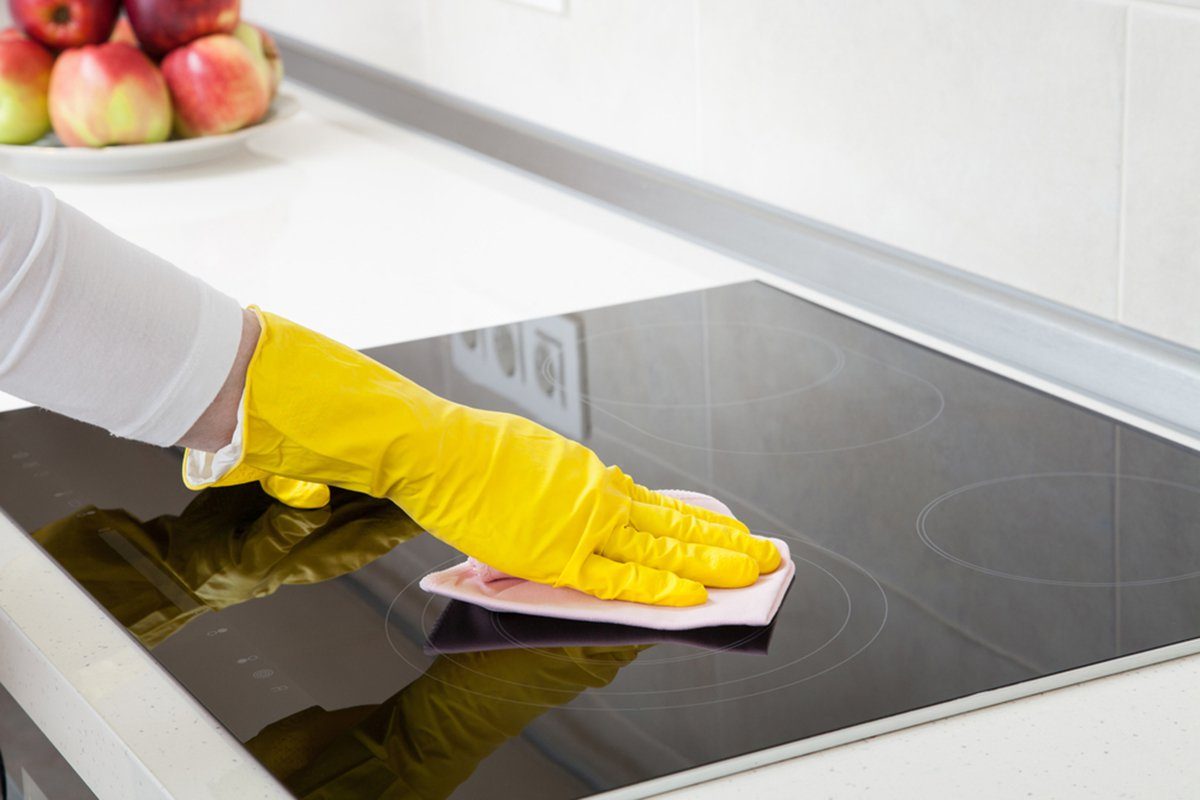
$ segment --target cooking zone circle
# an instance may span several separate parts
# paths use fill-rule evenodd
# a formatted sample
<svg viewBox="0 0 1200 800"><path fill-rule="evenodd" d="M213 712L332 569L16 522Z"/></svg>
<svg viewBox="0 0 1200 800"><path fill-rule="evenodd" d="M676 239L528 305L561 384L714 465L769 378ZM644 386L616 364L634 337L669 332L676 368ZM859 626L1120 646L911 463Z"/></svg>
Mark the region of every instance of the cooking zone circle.
<svg viewBox="0 0 1200 800"><path fill-rule="evenodd" d="M584 390L585 401L613 406L667 409L714 408L774 400L798 394L835 378L846 364L842 349L828 340L800 330L778 326L735 322L727 323L664 323L632 326L593 334L580 341L591 367L600 368L608 358L628 372L623 380L607 382L603 393ZM693 386L673 373L672 364L689 364L697 357L712 357L714 348L723 348L764 358L771 369L765 372L756 369L756 381L744 381L727 372L708 375L709 386ZM549 379L555 379L550 360L542 360L539 368ZM654 363L638 361L653 354Z"/></svg>
<svg viewBox="0 0 1200 800"><path fill-rule="evenodd" d="M569 707L574 710L643 710L690 707L753 697L802 683L834 670L862 653L881 633L887 620L887 598L877 580L866 570L850 560L805 541L781 535L789 541L797 571L790 592L776 618L774 634L767 655L731 652L736 643L715 651L678 643L632 647L637 656L622 668L609 685L587 689ZM478 678L474 687L456 686L458 690L520 704L554 707L574 698L574 692L521 679L490 674L477 668L469 653L442 653L437 658L455 661L458 667ZM496 629L532 659L521 675L536 675L542 665L551 673L555 662L569 661L587 667L590 661L587 648L527 647L504 628L503 615L491 615ZM385 628L392 650L411 667L424 670L429 665L413 663L393 639L392 611L407 592L420 591L417 579L406 585L391 603ZM442 598L428 596L421 617L421 629L427 640L445 604ZM611 665L612 644L598 647L594 664L598 669ZM491 695L475 687L489 680L506 689ZM550 697L539 703L513 697L537 693ZM458 560L454 558L435 567L440 571Z"/></svg>
<svg viewBox="0 0 1200 800"><path fill-rule="evenodd" d="M603 394L584 389L581 399L593 416L593 424L614 434L649 439L656 443L734 455L799 455L831 453L868 447L906 437L931 425L942 413L946 402L940 390L927 380L876 358L842 348L820 337L796 329L749 323L667 323L618 329L591 335L580 343L590 382L607 387ZM561 387L552 359L543 359L538 367L541 380ZM694 368L698 358L705 368Z"/></svg>
<svg viewBox="0 0 1200 800"><path fill-rule="evenodd" d="M915 526L924 545L950 561L986 575L1038 584L1085 587L1146 586L1200 577L1200 487L1155 478L1094 472L1045 472L994 478L959 487L936 498L921 511Z"/></svg>

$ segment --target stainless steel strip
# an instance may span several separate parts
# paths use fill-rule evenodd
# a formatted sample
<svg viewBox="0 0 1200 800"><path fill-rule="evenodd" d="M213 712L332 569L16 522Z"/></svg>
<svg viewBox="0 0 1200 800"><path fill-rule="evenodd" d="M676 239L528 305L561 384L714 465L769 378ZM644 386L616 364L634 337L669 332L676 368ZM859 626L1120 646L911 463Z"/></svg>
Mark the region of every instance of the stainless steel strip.
<svg viewBox="0 0 1200 800"><path fill-rule="evenodd" d="M291 78L384 119L444 139L659 227L917 332L1122 411L1193 441L1200 437L1200 352L1186 348L922 257L792 213L484 107L285 36L278 36Z"/></svg>

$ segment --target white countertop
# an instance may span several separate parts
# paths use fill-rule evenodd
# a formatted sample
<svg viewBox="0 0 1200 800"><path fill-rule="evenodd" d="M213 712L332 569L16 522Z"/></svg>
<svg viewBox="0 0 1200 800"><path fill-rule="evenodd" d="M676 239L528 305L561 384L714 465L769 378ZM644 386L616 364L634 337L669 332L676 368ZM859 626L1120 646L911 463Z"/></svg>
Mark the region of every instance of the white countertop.
<svg viewBox="0 0 1200 800"><path fill-rule="evenodd" d="M130 178L67 179L12 173L16 177L43 185L121 234L211 282L244 303L257 303L359 348L756 278L802 293L799 287L634 221L464 151L386 124L293 86L305 109L296 119L256 139L247 153L220 163ZM1200 781L1194 742L1200 730L1200 657L1192 656L834 748L673 793L670 797L1024 797L1191 797ZM234 746L232 739L24 536L0 519L0 678L103 797L243 798L279 796L269 777ZM25 405L0 394L0 411Z"/></svg>

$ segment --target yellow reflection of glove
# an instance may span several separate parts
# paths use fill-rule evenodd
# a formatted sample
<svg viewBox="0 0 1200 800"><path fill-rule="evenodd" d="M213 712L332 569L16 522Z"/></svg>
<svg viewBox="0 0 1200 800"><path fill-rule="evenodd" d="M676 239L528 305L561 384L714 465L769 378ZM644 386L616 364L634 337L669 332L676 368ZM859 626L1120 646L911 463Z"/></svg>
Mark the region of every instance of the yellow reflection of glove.
<svg viewBox="0 0 1200 800"><path fill-rule="evenodd" d="M465 553L516 577L582 590L598 597L679 606L705 602L705 587L744 587L780 565L780 554L770 542L750 535L742 523L648 491L615 467L606 467L591 450L522 417L466 407L444 400L358 352L274 315L257 311L263 331L248 371L243 416L243 451L240 463L217 481L188 486L227 485L262 479L265 473L305 482L327 484L393 500L430 533Z"/></svg>
<svg viewBox="0 0 1200 800"><path fill-rule="evenodd" d="M304 585L329 580L361 568L422 531L403 511L387 501L339 491L325 508L301 511L273 501L253 486L199 493L180 516L163 515L143 522L125 510L88 507L33 532L34 538L77 579L87 591L149 648L153 648L198 616L272 594L284 585Z"/></svg>
<svg viewBox="0 0 1200 800"><path fill-rule="evenodd" d="M536 651L518 649L440 656L420 678L379 706L328 712L314 706L273 724L246 743L249 750L303 800L344 800L373 798L434 800L449 797L478 767L485 758L549 709L567 703L589 688L605 687L648 646L550 648Z"/></svg>

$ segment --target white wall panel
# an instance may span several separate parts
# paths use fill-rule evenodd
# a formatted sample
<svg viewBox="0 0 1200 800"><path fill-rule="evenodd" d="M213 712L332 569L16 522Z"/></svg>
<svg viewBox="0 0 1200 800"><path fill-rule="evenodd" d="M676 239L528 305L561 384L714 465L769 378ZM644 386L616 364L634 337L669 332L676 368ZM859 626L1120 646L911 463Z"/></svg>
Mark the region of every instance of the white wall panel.
<svg viewBox="0 0 1200 800"><path fill-rule="evenodd" d="M807 215L1104 316L1115 316L1119 209L1124 7L1077 0L797 0L793 2L700 0L700 85L704 178Z"/></svg>
<svg viewBox="0 0 1200 800"><path fill-rule="evenodd" d="M417 80L427 80L429 59L426 34L426 0L338 0L334 2L297 2L293 0L242 0L243 17L274 30L334 51L338 53Z"/></svg>
<svg viewBox="0 0 1200 800"><path fill-rule="evenodd" d="M1200 1L1043 0L557 0L530 5L510 0L348 0L337 4L244 0L246 16L285 33L506 112L1020 288L1194 346L1200 346L1200 315L1186 313L1200 298L1197 271L1200 161L1195 140Z"/></svg>
<svg viewBox="0 0 1200 800"><path fill-rule="evenodd" d="M1121 286L1121 322L1200 349L1200 14L1162 7L1135 7L1130 21L1129 106L1126 151L1126 186L1124 258Z"/></svg>
<svg viewBox="0 0 1200 800"><path fill-rule="evenodd" d="M433 81L443 89L634 156L677 169L697 168L694 13L693 0L571 0L562 14L548 13L497 0L431 0L429 7Z"/></svg>

